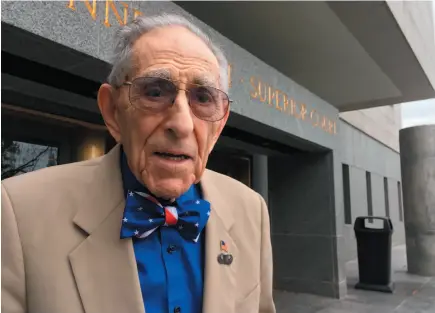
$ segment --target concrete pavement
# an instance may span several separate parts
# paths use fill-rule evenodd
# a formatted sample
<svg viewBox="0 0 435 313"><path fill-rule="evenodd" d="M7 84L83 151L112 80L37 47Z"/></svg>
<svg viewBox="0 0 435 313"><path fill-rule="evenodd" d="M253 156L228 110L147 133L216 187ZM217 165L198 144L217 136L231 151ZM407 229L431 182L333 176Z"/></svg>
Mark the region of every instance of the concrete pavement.
<svg viewBox="0 0 435 313"><path fill-rule="evenodd" d="M321 297L312 295L291 293L290 292L276 291L274 295L277 309L277 313L435 313L435 277L424 277L407 274L406 255L406 247L402 245L393 248L392 255L392 266L393 274L392 278L395 283L395 290L393 294L375 292L360 290L353 288L358 281L358 265L356 260L347 263L346 269L348 289L348 293L346 297L340 300Z"/></svg>

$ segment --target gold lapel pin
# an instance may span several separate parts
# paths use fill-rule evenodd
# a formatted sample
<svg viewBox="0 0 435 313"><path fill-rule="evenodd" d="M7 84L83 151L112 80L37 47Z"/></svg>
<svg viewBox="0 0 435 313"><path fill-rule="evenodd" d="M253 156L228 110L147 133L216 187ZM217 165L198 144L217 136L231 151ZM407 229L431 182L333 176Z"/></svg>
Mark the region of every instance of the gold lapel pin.
<svg viewBox="0 0 435 313"><path fill-rule="evenodd" d="M228 252L228 247L225 241L221 240L220 243L220 248L221 252L218 256L218 263L221 264L225 265L229 265L231 264L233 260L233 256Z"/></svg>

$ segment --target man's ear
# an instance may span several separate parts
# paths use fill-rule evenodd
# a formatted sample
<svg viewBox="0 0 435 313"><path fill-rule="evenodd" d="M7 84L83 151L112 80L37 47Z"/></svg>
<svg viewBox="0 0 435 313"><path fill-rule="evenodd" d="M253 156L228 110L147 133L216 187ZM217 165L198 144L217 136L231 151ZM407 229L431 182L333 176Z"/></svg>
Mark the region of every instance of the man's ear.
<svg viewBox="0 0 435 313"><path fill-rule="evenodd" d="M214 127L216 127L216 130L212 139L213 140L213 144L211 145L209 153L212 151L224 128L226 124L229 117L230 111L230 109L229 108L226 114L223 119L215 123Z"/></svg>
<svg viewBox="0 0 435 313"><path fill-rule="evenodd" d="M217 141L220 136L222 131L226 124L229 117L230 112L230 108L229 107L224 117L220 122L219 120L220 124L219 123L218 128L215 136L217 137L213 139L216 141L215 142Z"/></svg>
<svg viewBox="0 0 435 313"><path fill-rule="evenodd" d="M120 127L119 124L117 108L114 88L110 85L104 82L101 86L98 92L98 96L97 100L99 109L107 127L110 133L117 143L119 143L121 139Z"/></svg>

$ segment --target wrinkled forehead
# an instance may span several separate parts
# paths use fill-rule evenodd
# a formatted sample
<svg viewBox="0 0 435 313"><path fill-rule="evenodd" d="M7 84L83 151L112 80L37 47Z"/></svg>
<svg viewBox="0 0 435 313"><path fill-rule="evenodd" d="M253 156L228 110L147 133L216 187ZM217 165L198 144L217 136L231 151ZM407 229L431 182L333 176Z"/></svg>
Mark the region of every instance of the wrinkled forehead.
<svg viewBox="0 0 435 313"><path fill-rule="evenodd" d="M158 28L149 32L138 39L133 46L133 54L136 76L155 76L168 79L192 83L208 85L218 85L220 72L218 60L209 47L200 38L183 27L173 26Z"/></svg>

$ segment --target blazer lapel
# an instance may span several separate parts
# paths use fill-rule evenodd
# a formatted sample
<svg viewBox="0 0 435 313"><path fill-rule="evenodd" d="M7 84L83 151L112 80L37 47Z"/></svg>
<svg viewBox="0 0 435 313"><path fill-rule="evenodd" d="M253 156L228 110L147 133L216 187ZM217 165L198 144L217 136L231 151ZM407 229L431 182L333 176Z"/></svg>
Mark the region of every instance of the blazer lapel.
<svg viewBox="0 0 435 313"><path fill-rule="evenodd" d="M203 313L221 312L230 313L235 313L235 293L236 283L235 270L237 266L237 260L238 250L236 245L231 236L231 228L234 223L231 204L227 203L224 197L215 186L210 172L206 170L201 181L201 185L205 199L211 203L211 213L205 231L206 243L204 296L203 309ZM228 248L228 252L233 256L233 260L230 265L220 264L217 259L222 252L220 245L221 240L225 242Z"/></svg>
<svg viewBox="0 0 435 313"><path fill-rule="evenodd" d="M84 308L86 313L116 312L144 313L144 308L133 247L131 239L121 240L120 235L121 222L125 203L124 199L121 174L119 167L120 150L118 146L99 160L99 164L93 167L95 171L87 189L90 194L85 197L81 207L74 219L75 223L89 235L69 256L72 269Z"/></svg>

